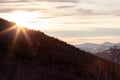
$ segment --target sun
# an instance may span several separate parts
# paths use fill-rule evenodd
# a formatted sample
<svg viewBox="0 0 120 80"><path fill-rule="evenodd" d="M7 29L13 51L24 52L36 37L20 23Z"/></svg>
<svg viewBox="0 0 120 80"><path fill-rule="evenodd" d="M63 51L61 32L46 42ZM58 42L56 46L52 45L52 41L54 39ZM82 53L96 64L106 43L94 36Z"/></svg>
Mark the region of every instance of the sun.
<svg viewBox="0 0 120 80"><path fill-rule="evenodd" d="M10 14L6 16L6 19L14 22L19 26L24 27L28 27L28 26L30 23L31 22L35 21L36 19L39 15L39 14L35 12L31 12L19 11L15 11L17 12L10 13Z"/></svg>
<svg viewBox="0 0 120 80"><path fill-rule="evenodd" d="M4 16L4 19L6 19L10 21L15 22L18 26L19 27L25 27L31 29L44 31L49 30L48 24L50 27L52 24L49 20L45 18L45 19L41 17L49 16L42 12L34 12L20 11L16 11L11 13L10 13Z"/></svg>

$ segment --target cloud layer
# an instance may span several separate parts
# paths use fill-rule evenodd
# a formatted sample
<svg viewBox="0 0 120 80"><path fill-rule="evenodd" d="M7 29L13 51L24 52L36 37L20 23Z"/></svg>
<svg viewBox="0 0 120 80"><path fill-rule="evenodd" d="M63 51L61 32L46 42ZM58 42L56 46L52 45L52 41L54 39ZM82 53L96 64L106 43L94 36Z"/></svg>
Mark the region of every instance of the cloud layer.
<svg viewBox="0 0 120 80"><path fill-rule="evenodd" d="M79 0L0 0L0 14L3 18L7 15L11 13L18 12L16 11L34 12L38 13L39 15L36 19L36 21L31 21L34 23L40 23L42 19L43 20L45 21L49 24L46 24L47 28L46 33L57 37L67 41L71 42L71 40L69 41L68 40L68 38L71 39L76 39L75 43L76 42L79 42L78 38L91 37L91 38L95 37L113 37L109 39L113 40L111 39L116 36L116 37L120 36L120 4L119 6L120 2L119 0ZM96 38L97 41L98 38ZM85 40L88 41L88 40L89 39ZM73 44L74 42L74 41L72 42ZM114 39L113 41L115 41Z"/></svg>

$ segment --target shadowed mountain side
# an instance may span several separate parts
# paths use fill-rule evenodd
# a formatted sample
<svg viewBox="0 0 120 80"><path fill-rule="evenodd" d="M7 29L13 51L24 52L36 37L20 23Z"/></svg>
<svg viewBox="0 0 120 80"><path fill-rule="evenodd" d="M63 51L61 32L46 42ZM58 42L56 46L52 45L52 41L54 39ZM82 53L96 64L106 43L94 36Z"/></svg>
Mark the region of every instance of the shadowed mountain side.
<svg viewBox="0 0 120 80"><path fill-rule="evenodd" d="M80 50L77 48L73 47L73 46L66 43L55 38L47 36L47 35L42 32L28 29L24 28L14 27L11 29L11 26L16 25L14 24L2 19L0 19L0 80L120 80L119 74L119 65L113 63L104 59L97 57L93 55ZM7 31L5 30L6 28L7 30Z"/></svg>

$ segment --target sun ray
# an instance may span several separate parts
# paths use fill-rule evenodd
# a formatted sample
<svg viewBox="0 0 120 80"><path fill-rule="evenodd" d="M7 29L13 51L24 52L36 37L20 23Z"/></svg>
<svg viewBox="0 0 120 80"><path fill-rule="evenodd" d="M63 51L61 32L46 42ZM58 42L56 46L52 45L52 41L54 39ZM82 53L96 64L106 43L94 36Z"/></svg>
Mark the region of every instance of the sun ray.
<svg viewBox="0 0 120 80"><path fill-rule="evenodd" d="M33 47L32 41L31 40L26 32L24 28L21 28L22 31L30 47Z"/></svg>
<svg viewBox="0 0 120 80"><path fill-rule="evenodd" d="M11 44L9 49L9 53L8 56L12 59L14 55L14 51L17 45L20 45L16 43L18 42L16 41L20 41L18 40L20 36L18 35L22 34L22 35L25 39L28 45L31 49L33 52L35 50L31 40L30 37L29 37L26 29L22 27L20 27L16 25L10 27L6 29L5 29L2 31L0 31L0 36L4 36L2 35L9 33L7 34L11 34L11 32L15 34L11 35L14 37L12 38L11 36L12 39Z"/></svg>
<svg viewBox="0 0 120 80"><path fill-rule="evenodd" d="M9 32L15 29L16 27L16 25L12 26L11 27L4 30L0 32L0 36Z"/></svg>
<svg viewBox="0 0 120 80"><path fill-rule="evenodd" d="M29 36L28 35L28 34L25 29L26 28L21 28L22 33L23 31L24 36L26 39L31 50L34 54L31 55L35 56L36 54L35 55L36 51L36 50Z"/></svg>
<svg viewBox="0 0 120 80"><path fill-rule="evenodd" d="M14 49L15 47L15 43L16 45L17 38L20 32L20 28L17 28L16 31L15 35L12 42L11 48Z"/></svg>
<svg viewBox="0 0 120 80"><path fill-rule="evenodd" d="M10 48L8 56L12 59L13 59L14 55L14 50L16 46L17 39L20 32L20 28L18 27L14 28L16 29L12 42L10 46Z"/></svg>
<svg viewBox="0 0 120 80"><path fill-rule="evenodd" d="M23 34L23 35L27 41L29 46L29 47L33 48L33 45L29 37L24 28L20 27L18 27L16 28L15 37L14 35L13 40L11 46L11 52L13 52L17 44L18 45L17 43L16 45L17 39L18 41L19 34Z"/></svg>

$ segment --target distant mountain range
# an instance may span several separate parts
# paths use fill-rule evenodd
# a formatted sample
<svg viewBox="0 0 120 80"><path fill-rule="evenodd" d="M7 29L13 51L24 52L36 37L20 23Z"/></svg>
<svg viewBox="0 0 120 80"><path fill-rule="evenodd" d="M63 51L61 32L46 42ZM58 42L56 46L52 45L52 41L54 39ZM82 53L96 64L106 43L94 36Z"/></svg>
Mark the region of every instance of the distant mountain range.
<svg viewBox="0 0 120 80"><path fill-rule="evenodd" d="M120 65L120 46L116 46L118 45L112 47L108 50L106 50L102 52L100 52L96 54L94 55L96 55L103 58L107 59L116 63L119 63Z"/></svg>
<svg viewBox="0 0 120 80"><path fill-rule="evenodd" d="M118 45L116 46L120 46L120 43L116 43L106 42L102 44L86 43L78 45L75 45L76 47L87 52L94 53L94 54L105 51L106 50L108 50L112 47Z"/></svg>
<svg viewBox="0 0 120 80"><path fill-rule="evenodd" d="M20 28L15 24L3 19L0 19L0 80L120 80L120 74L119 69L120 71L120 65L99 57L79 49L60 40L56 38L52 37L49 36L40 31L37 31L24 28Z"/></svg>
<svg viewBox="0 0 120 80"><path fill-rule="evenodd" d="M76 45L77 48L78 46L78 48L87 52L91 52L90 53L102 58L109 60L118 64L120 64L120 43L114 43L106 42L102 44L85 43L85 44Z"/></svg>

